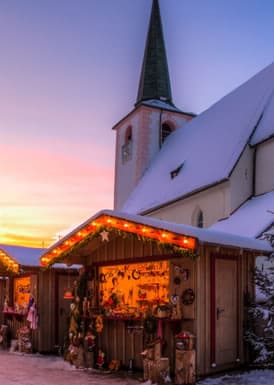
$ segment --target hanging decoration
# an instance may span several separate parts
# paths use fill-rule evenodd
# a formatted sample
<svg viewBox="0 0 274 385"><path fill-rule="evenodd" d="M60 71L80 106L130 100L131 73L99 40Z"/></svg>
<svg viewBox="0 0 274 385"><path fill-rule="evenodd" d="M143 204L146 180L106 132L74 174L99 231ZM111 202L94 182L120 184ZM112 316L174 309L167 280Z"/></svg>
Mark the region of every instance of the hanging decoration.
<svg viewBox="0 0 274 385"><path fill-rule="evenodd" d="M109 232L105 230L104 230L100 232L100 234L102 242L106 241L107 243L109 240Z"/></svg>
<svg viewBox="0 0 274 385"><path fill-rule="evenodd" d="M101 333L103 330L104 325L103 324L103 319L101 315L98 315L95 320L95 329L97 333Z"/></svg>
<svg viewBox="0 0 274 385"><path fill-rule="evenodd" d="M68 280L67 287L64 291L64 295L63 298L66 299L74 299L74 295L73 290L71 287L70 282L70 273L68 268Z"/></svg>
<svg viewBox="0 0 274 385"><path fill-rule="evenodd" d="M185 305L189 305L193 304L193 303L195 299L195 295L194 291L190 288L188 289L187 289L183 292L182 297L182 303Z"/></svg>

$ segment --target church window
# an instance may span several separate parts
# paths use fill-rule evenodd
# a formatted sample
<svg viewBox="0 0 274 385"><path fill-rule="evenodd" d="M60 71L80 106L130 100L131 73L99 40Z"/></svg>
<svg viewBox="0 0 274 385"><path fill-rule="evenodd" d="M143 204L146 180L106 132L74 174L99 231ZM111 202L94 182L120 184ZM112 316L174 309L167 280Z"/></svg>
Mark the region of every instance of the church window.
<svg viewBox="0 0 274 385"><path fill-rule="evenodd" d="M163 144L163 143L166 139L172 132L173 130L170 125L171 124L169 124L165 122L165 123L162 124L161 131L161 144Z"/></svg>
<svg viewBox="0 0 274 385"><path fill-rule="evenodd" d="M122 146L122 162L125 163L131 159L132 155L132 127L130 126L128 127L127 127L124 139L124 143Z"/></svg>
<svg viewBox="0 0 274 385"><path fill-rule="evenodd" d="M204 216L202 211L200 210L197 217L197 227L202 228L204 227Z"/></svg>

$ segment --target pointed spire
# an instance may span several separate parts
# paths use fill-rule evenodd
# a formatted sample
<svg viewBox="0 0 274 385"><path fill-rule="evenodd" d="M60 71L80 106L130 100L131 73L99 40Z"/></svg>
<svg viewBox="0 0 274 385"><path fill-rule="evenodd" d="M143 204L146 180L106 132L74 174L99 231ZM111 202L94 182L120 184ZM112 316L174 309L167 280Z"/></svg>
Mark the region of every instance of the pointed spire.
<svg viewBox="0 0 274 385"><path fill-rule="evenodd" d="M167 59L164 41L161 18L158 0L153 0L152 11L151 10L150 22L147 37L145 50L137 98L136 105L146 100L153 99L163 100L171 104L172 104L172 98L170 82Z"/></svg>

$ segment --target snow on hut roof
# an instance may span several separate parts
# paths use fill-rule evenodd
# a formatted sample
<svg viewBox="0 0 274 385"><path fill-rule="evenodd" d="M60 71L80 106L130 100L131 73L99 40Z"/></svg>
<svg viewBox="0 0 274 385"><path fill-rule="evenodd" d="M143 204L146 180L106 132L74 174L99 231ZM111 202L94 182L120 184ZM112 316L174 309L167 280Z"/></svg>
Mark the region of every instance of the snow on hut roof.
<svg viewBox="0 0 274 385"><path fill-rule="evenodd" d="M245 147L254 136L253 144L274 132L273 123L271 127L271 132L267 132L265 121L274 121L274 103L271 99L274 87L274 65L273 63L245 83L227 95L218 102L179 129L175 130L166 140L151 166L147 171L121 210L132 213L142 213L178 199L227 179ZM171 171L178 168L183 162L183 166L178 174L172 179Z"/></svg>
<svg viewBox="0 0 274 385"><path fill-rule="evenodd" d="M30 266L40 266L39 259L40 257L46 249L44 248L37 248L20 246L0 244L0 249L4 251L6 253L12 258L16 260L19 265Z"/></svg>
<svg viewBox="0 0 274 385"><path fill-rule="evenodd" d="M93 234L98 234L98 231L105 226L109 229L117 229L120 231L135 233L146 237L155 239L161 242L174 243L177 247L193 249L197 248L197 242L237 247L265 252L273 251L268 242L255 239L207 229L202 229L182 224L178 224L144 216L130 214L114 210L103 210L88 219L68 234L45 251L40 260L42 265L48 265L62 259L62 255L64 255L73 247L86 239L90 239ZM162 238L164 234L165 238Z"/></svg>
<svg viewBox="0 0 274 385"><path fill-rule="evenodd" d="M263 232L271 227L274 221L274 191L267 193L260 196L254 197L247 201L236 211L228 218L217 222L210 227L210 229L230 233L238 234L244 236L252 237L256 238L262 235Z"/></svg>
<svg viewBox="0 0 274 385"><path fill-rule="evenodd" d="M23 266L36 267L41 267L40 260L41 255L48 249L44 248L38 248L21 246L0 244L0 251L2 250L3 252L19 265ZM54 268L67 268L69 267L65 264L58 263L60 264L54 264ZM71 265L68 269L76 269L81 267L81 265Z"/></svg>

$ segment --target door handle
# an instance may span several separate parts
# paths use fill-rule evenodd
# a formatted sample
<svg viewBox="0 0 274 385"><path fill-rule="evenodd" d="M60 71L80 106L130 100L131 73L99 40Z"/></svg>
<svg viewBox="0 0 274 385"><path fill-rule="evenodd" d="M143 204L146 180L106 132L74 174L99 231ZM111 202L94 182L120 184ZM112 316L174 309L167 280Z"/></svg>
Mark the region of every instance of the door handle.
<svg viewBox="0 0 274 385"><path fill-rule="evenodd" d="M220 314L224 312L225 310L225 309L217 307L217 321L219 318Z"/></svg>

